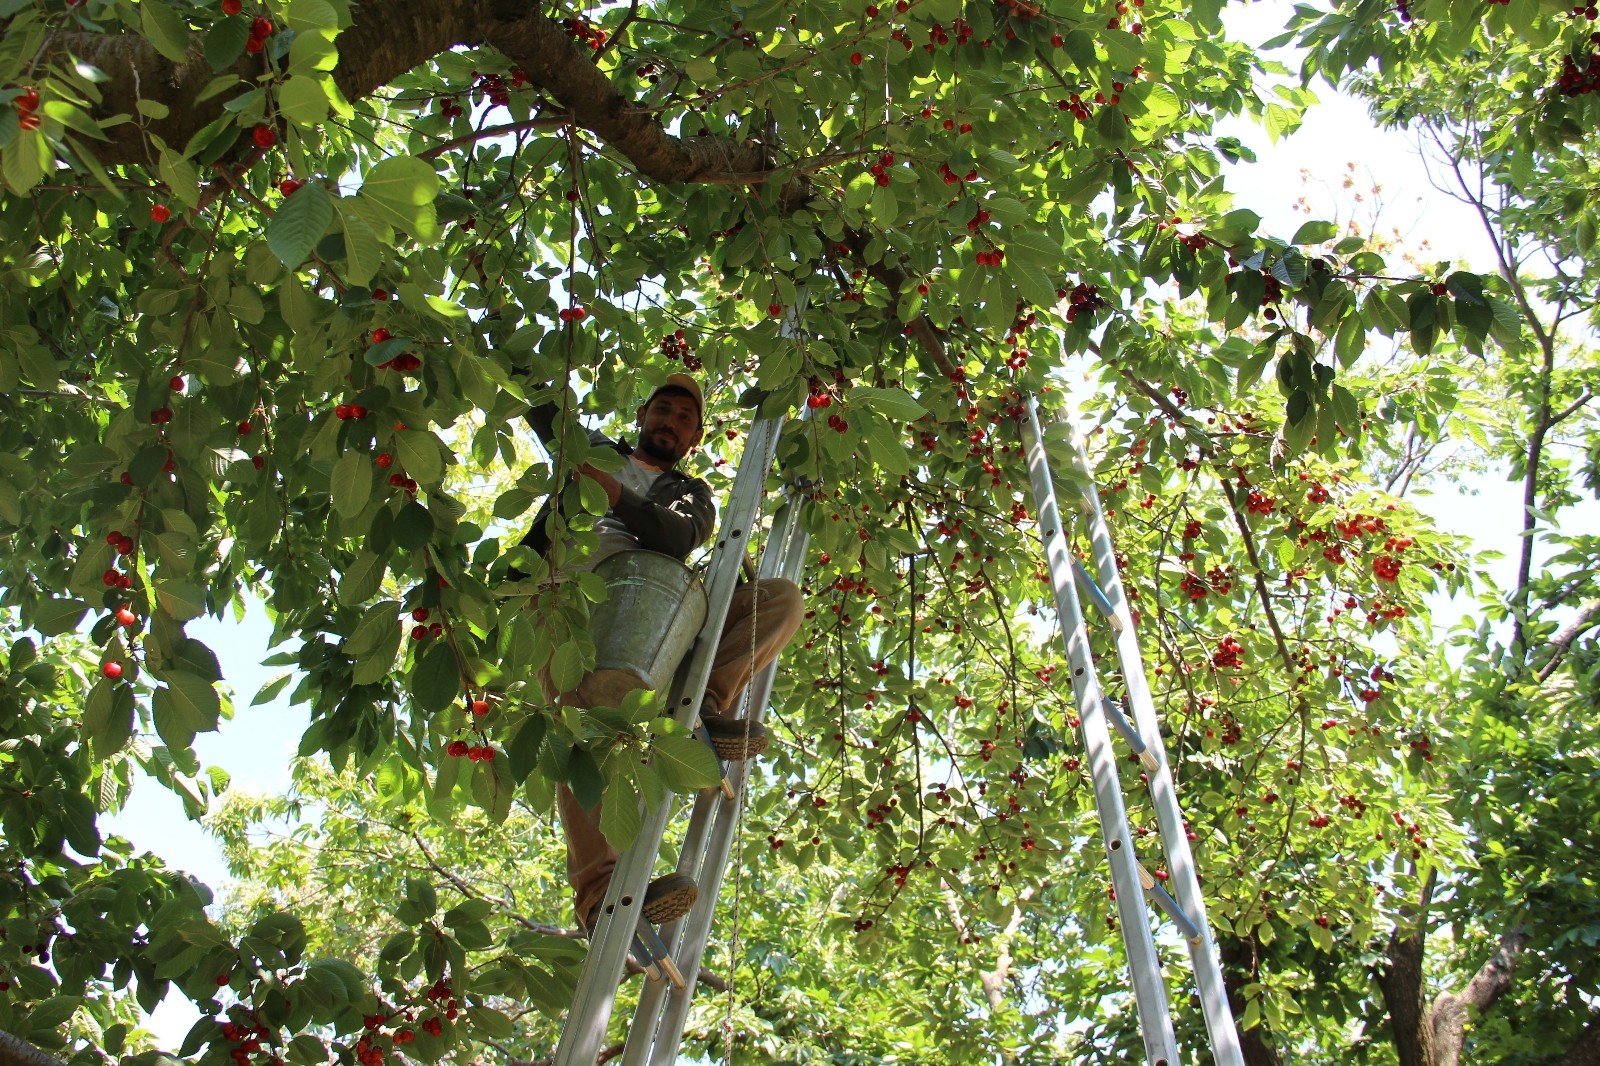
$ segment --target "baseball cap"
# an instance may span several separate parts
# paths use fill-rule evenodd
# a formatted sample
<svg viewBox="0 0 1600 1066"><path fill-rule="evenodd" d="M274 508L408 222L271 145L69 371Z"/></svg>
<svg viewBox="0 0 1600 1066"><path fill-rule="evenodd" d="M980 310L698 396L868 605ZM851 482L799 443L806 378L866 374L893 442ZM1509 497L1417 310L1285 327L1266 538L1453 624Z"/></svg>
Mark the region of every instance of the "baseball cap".
<svg viewBox="0 0 1600 1066"><path fill-rule="evenodd" d="M696 403L702 423L705 415L703 394L701 388L696 380L687 374L675 373L670 375L652 391L645 401L643 406L647 407L662 390L670 388L682 389L690 394Z"/></svg>

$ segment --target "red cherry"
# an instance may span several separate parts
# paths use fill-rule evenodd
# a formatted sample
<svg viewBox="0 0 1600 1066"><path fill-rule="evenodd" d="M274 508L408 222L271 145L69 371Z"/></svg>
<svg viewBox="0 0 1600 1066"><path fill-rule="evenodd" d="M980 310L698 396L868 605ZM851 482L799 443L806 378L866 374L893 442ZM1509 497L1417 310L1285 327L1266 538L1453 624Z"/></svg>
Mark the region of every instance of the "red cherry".
<svg viewBox="0 0 1600 1066"><path fill-rule="evenodd" d="M252 456L252 464L255 469L259 470L263 468L264 464L264 457L260 455Z"/></svg>
<svg viewBox="0 0 1600 1066"><path fill-rule="evenodd" d="M418 607L412 613L412 617L414 621L419 623L427 621L430 615L429 609L424 607Z"/></svg>
<svg viewBox="0 0 1600 1066"><path fill-rule="evenodd" d="M37 114L32 112L19 113L18 123L21 130L30 131L38 130L42 124L41 120Z"/></svg>
<svg viewBox="0 0 1600 1066"><path fill-rule="evenodd" d="M252 139L256 146L263 149L269 148L277 143L277 134L270 126L258 125L252 129Z"/></svg>
<svg viewBox="0 0 1600 1066"><path fill-rule="evenodd" d="M243 421L238 424L237 429L240 436L247 436L252 432L253 428L252 423L248 421Z"/></svg>
<svg viewBox="0 0 1600 1066"><path fill-rule="evenodd" d="M263 51L264 47L262 38L251 37L246 40L245 49L247 53L259 53Z"/></svg>
<svg viewBox="0 0 1600 1066"><path fill-rule="evenodd" d="M381 288L376 288L372 290L372 299L376 301L386 301L388 298L388 294L386 290Z"/></svg>
<svg viewBox="0 0 1600 1066"><path fill-rule="evenodd" d="M228 985L230 982L229 974L224 973L216 975L215 982L219 987ZM236 9L240 0L232 0Z"/></svg>
<svg viewBox="0 0 1600 1066"><path fill-rule="evenodd" d="M376 465L380 468L386 468L390 467L393 461L393 456L388 453L380 453L375 460Z"/></svg>
<svg viewBox="0 0 1600 1066"><path fill-rule="evenodd" d="M240 14L242 9L242 0L222 0L221 7L224 14L231 16Z"/></svg>
<svg viewBox="0 0 1600 1066"><path fill-rule="evenodd" d="M114 661L109 661L102 664L101 671L106 678L114 680L121 677L123 671L123 667L121 663Z"/></svg>
<svg viewBox="0 0 1600 1066"><path fill-rule="evenodd" d="M170 219L171 215L170 208L161 203L156 203L151 206L150 211L150 216L153 221L157 223L165 223Z"/></svg>
<svg viewBox="0 0 1600 1066"><path fill-rule="evenodd" d="M472 700L470 709L472 714L476 717L482 717L486 716L489 710L489 705L487 701L482 699Z"/></svg>
<svg viewBox="0 0 1600 1066"><path fill-rule="evenodd" d="M287 197L291 195L304 185L303 181L292 178L286 178L277 184L278 189L282 196Z"/></svg>
<svg viewBox="0 0 1600 1066"><path fill-rule="evenodd" d="M363 405L358 404L350 405L350 417L357 419L363 419L367 417L368 411Z"/></svg>
<svg viewBox="0 0 1600 1066"><path fill-rule="evenodd" d="M126 627L131 627L135 625L138 620L136 615L125 606L119 607L115 614L115 619L119 625Z"/></svg>
<svg viewBox="0 0 1600 1066"><path fill-rule="evenodd" d="M30 86L12 101L18 112L31 112L38 109L40 102L40 97L36 88Z"/></svg>
<svg viewBox="0 0 1600 1066"><path fill-rule="evenodd" d="M267 18L259 15L252 20L250 31L251 38L263 39L271 35L273 31L273 23Z"/></svg>
<svg viewBox="0 0 1600 1066"><path fill-rule="evenodd" d="M350 406L346 404L339 404L335 406L334 412L337 420L348 420L352 415Z"/></svg>
<svg viewBox="0 0 1600 1066"><path fill-rule="evenodd" d="M372 331L372 344L378 344L390 339L392 335L389 330L380 327Z"/></svg>
<svg viewBox="0 0 1600 1066"><path fill-rule="evenodd" d="M775 317L781 316L783 309L782 305L777 303L769 304L767 309L770 316Z"/></svg>
<svg viewBox="0 0 1600 1066"><path fill-rule="evenodd" d="M856 52L851 54L850 59L850 63L855 66L860 66L863 61L862 53Z"/></svg>
<svg viewBox="0 0 1600 1066"><path fill-rule="evenodd" d="M182 393L185 388L185 379L180 375L176 375L169 379L169 387L172 391Z"/></svg>

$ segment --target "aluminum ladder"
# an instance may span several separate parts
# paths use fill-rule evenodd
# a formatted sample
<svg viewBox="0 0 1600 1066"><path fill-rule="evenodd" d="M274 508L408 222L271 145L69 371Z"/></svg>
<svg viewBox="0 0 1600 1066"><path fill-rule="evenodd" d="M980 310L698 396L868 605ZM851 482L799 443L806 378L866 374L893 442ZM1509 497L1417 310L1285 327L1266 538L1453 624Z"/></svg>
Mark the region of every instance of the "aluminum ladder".
<svg viewBox="0 0 1600 1066"><path fill-rule="evenodd" d="M1029 398L1028 468L1063 644L1067 656L1104 844L1110 864L1118 919L1130 966L1140 1027L1149 1066L1177 1066L1180 1060L1148 910L1140 896L1145 893L1174 924L1187 944L1213 1056L1218 1066L1243 1066L1244 1061L1201 894L1126 596L1117 570L1113 542L1098 498L1084 440L1070 428L1066 447L1078 490L1073 501L1087 532L1092 555L1092 575L1072 557L1061 517L1036 398ZM1111 733L1115 728L1144 767L1165 855L1171 892L1140 863L1130 831ZM1116 653L1133 718L1105 694L1097 677L1079 596L1080 588L1115 636Z"/></svg>
<svg viewBox="0 0 1600 1066"><path fill-rule="evenodd" d="M633 845L621 854L602 904L556 1052L555 1066L593 1066L602 1047L630 952L645 968L647 979L626 1045L626 1063L674 1063L742 804L747 762L725 764L723 786L700 791L680 854L678 870L696 877L699 895L689 916L656 929L643 919L640 906L677 799L670 791L655 810L641 809L642 825ZM694 727L716 649L754 528L759 522L784 417L759 417L752 425L714 545L707 577L708 612L695 644L675 674L668 705L674 718L688 729ZM809 542L799 519L800 497L790 491L769 535L759 575L797 577ZM775 662L754 676L746 691L747 714L759 723L771 688Z"/></svg>

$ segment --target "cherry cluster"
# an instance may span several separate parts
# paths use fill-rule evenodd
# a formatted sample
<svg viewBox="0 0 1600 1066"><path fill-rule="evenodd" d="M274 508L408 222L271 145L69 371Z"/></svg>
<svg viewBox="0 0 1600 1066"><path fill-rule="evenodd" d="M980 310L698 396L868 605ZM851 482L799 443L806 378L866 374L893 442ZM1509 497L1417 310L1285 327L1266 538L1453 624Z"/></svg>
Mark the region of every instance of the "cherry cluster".
<svg viewBox="0 0 1600 1066"><path fill-rule="evenodd" d="M485 73L475 74L476 88L489 102L490 106L510 107L510 89L523 87L528 80L524 71L520 68L513 68L509 87L505 75L497 73Z"/></svg>
<svg viewBox="0 0 1600 1066"><path fill-rule="evenodd" d="M250 32L244 49L250 53L259 53L263 51L266 39L273 33L274 28L271 20L263 16L256 16L251 20ZM225 2L224 10L226 13L229 5Z"/></svg>
<svg viewBox="0 0 1600 1066"><path fill-rule="evenodd" d="M1600 53L1591 51L1580 67L1570 54L1563 57L1563 67L1557 81L1557 89L1563 96L1574 97L1600 90ZM1586 10L1593 13L1595 8L1591 7ZM1587 16L1592 19L1595 15L1591 14Z"/></svg>
<svg viewBox="0 0 1600 1066"><path fill-rule="evenodd" d="M582 19L570 17L562 20L562 26L570 38L584 43L591 51L599 51L603 46L608 38L607 31L594 26Z"/></svg>
<svg viewBox="0 0 1600 1066"><path fill-rule="evenodd" d="M421 367L421 359L410 352L404 352L391 359L377 365L377 369L390 369L402 373L414 372ZM381 327L373 330L371 337L373 345L382 343L391 339L392 335L390 331Z"/></svg>
<svg viewBox="0 0 1600 1066"><path fill-rule="evenodd" d="M669 335L664 335L659 342L659 353L669 361L681 362L686 370L697 371L702 368L702 361L696 356L686 339L684 331L680 329Z"/></svg>
<svg viewBox="0 0 1600 1066"><path fill-rule="evenodd" d="M1066 294L1069 304L1065 314L1066 322L1073 322L1081 314L1091 314L1095 311L1107 307L1108 303L1099 293L1099 286L1080 282Z"/></svg>
<svg viewBox="0 0 1600 1066"><path fill-rule="evenodd" d="M881 187L888 185L890 180L888 174L887 168L895 164L894 152L888 151L883 151L878 160L869 167L869 174L873 177L876 184Z"/></svg>
<svg viewBox="0 0 1600 1066"><path fill-rule="evenodd" d="M1222 638L1218 641L1216 650L1212 657L1212 665L1218 669L1231 668L1236 668L1242 665L1242 646L1235 637L1230 635Z"/></svg>
<svg viewBox="0 0 1600 1066"><path fill-rule="evenodd" d="M265 1025L258 1023L253 1024L230 1020L222 1024L221 1029L223 1038L234 1046L229 1050L229 1057L239 1066L245 1066L252 1055L262 1050L262 1040L270 1038L270 1031Z"/></svg>
<svg viewBox="0 0 1600 1066"><path fill-rule="evenodd" d="M20 128L26 131L37 130L42 123L36 111L40 105L40 97L36 88L29 86L11 101L18 115Z"/></svg>
<svg viewBox="0 0 1600 1066"><path fill-rule="evenodd" d="M429 608L419 607L412 612L412 618L415 623L410 631L410 636L413 641L418 642L441 635L443 631L442 622L435 621L428 625L430 614Z"/></svg>
<svg viewBox="0 0 1600 1066"><path fill-rule="evenodd" d="M954 185L964 182L972 182L978 180L978 174L975 168L968 171L964 176L958 175L949 167L948 163L941 163L938 168L945 185ZM945 128L951 128L954 124L949 120L945 120L947 124Z"/></svg>

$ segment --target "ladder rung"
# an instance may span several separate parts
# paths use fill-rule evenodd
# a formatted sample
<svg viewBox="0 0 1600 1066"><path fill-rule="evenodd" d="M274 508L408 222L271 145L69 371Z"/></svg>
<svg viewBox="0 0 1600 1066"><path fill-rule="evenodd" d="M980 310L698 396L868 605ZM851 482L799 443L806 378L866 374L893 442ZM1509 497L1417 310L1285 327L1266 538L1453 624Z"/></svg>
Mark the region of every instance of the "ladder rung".
<svg viewBox="0 0 1600 1066"><path fill-rule="evenodd" d="M1198 941L1201 937L1200 928L1182 909L1172 896L1140 862L1137 867L1140 883L1146 893L1152 897L1156 904L1177 926L1186 939L1190 941Z"/></svg>
<svg viewBox="0 0 1600 1066"><path fill-rule="evenodd" d="M1080 588L1106 620L1114 632L1120 634L1123 630L1123 624L1106 594L1075 558L1072 562L1073 573Z"/></svg>
<svg viewBox="0 0 1600 1066"><path fill-rule="evenodd" d="M1135 754L1146 771L1153 773L1158 771L1160 766L1158 758L1144 741L1133 724L1125 715L1119 705L1109 698L1102 696L1102 703L1113 725Z"/></svg>
<svg viewBox="0 0 1600 1066"><path fill-rule="evenodd" d="M671 957L671 953L656 930L642 916L636 935L636 943L642 938L647 950L669 981L678 988L686 987L681 973ZM651 975L653 979L660 980L660 973Z"/></svg>

